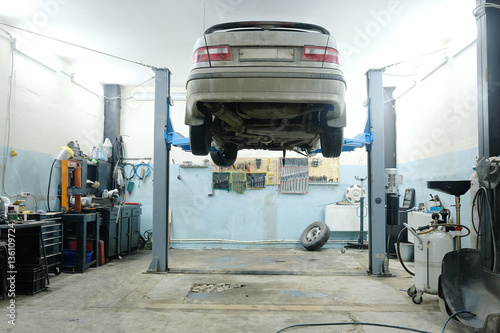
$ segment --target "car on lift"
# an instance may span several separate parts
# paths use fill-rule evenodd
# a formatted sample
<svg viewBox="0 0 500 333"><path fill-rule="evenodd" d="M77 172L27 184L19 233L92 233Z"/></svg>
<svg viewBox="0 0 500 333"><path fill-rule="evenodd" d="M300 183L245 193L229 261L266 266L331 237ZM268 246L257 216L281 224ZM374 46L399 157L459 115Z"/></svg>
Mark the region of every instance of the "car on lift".
<svg viewBox="0 0 500 333"><path fill-rule="evenodd" d="M185 124L189 125L191 150L194 155L205 156L210 152L213 162L219 166L231 166L236 161L238 149L293 150L308 154L320 148L324 157L337 157L341 155L343 140L343 130L346 125L345 96L346 84L342 70L336 40L324 27L304 23L263 21L259 22L240 22L224 23L212 26L196 41L192 57L191 69L187 82Z"/></svg>

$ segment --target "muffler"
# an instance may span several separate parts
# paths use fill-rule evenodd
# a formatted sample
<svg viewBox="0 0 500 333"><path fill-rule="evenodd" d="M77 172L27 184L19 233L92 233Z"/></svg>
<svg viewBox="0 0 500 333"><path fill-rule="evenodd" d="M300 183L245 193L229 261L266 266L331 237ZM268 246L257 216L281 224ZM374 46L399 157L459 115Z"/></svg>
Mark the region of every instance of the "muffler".
<svg viewBox="0 0 500 333"><path fill-rule="evenodd" d="M203 107L210 113L223 121L229 125L234 128L238 128L243 126L244 122L242 118L236 114L233 110L229 109L226 105L222 104L202 103Z"/></svg>

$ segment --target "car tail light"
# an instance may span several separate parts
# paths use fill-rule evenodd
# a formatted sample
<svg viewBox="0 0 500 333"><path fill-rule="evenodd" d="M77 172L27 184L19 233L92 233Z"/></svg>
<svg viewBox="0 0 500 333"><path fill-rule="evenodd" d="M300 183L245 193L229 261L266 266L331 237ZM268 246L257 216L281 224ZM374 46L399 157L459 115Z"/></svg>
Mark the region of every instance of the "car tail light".
<svg viewBox="0 0 500 333"><path fill-rule="evenodd" d="M229 46L225 45L218 46L202 47L197 49L194 53L192 59L192 64L201 62L216 61L231 61L231 55Z"/></svg>
<svg viewBox="0 0 500 333"><path fill-rule="evenodd" d="M302 61L309 61L324 62L340 64L340 57L338 51L332 48L323 47L315 46L305 46L302 57Z"/></svg>

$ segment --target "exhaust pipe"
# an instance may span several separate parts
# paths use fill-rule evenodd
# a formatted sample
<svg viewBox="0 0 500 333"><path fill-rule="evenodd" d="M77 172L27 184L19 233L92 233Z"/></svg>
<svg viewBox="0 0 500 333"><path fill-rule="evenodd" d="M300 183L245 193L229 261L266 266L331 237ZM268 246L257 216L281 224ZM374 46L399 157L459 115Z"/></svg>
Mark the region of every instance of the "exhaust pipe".
<svg viewBox="0 0 500 333"><path fill-rule="evenodd" d="M222 120L232 127L237 128L242 127L244 123L243 119L240 117L233 111L223 104L218 104L214 105L210 103L198 103L198 108L208 112Z"/></svg>

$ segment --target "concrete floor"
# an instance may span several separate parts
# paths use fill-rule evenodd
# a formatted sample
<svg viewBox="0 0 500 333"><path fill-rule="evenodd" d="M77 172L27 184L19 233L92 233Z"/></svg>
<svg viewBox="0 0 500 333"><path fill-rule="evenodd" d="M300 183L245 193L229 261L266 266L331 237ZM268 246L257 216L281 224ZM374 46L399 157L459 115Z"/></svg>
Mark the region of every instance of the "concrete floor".
<svg viewBox="0 0 500 333"><path fill-rule="evenodd" d="M171 274L144 274L151 260L151 251L143 251L113 261L99 268L92 268L83 274L71 274L51 275L51 285L47 290L32 296L17 296L16 301L16 326L8 324L6 315L0 316L0 332L138 332L144 330L148 332L275 332L289 325L309 323L327 323L366 322L409 327L431 332L440 332L446 319L440 312L437 296L425 294L422 305L414 305L405 290L413 284L413 279L401 267L398 261L391 259L390 269L394 277L371 277L366 274L368 255L366 250L349 250L343 255L340 250L330 249L314 252L297 249L231 250L170 250ZM400 330L372 326L350 325L291 328L285 332L404 332ZM0 301L0 306L7 315L8 300ZM458 332L448 325L446 332Z"/></svg>

